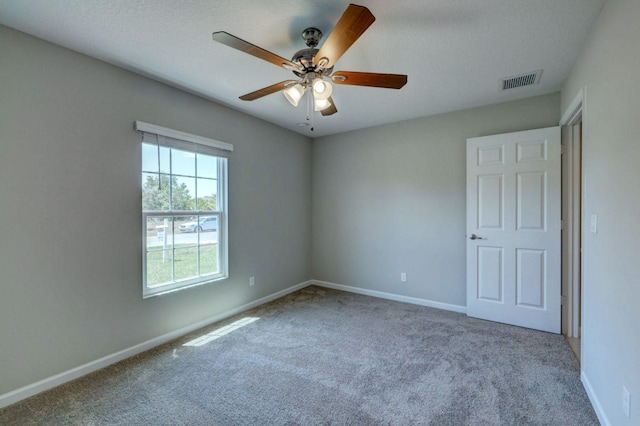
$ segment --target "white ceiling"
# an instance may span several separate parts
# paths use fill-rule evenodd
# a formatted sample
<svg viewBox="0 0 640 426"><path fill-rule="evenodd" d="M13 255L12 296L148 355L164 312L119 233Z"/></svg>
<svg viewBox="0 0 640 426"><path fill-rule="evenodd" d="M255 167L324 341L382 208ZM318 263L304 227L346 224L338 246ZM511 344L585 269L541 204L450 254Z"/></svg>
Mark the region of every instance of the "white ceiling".
<svg viewBox="0 0 640 426"><path fill-rule="evenodd" d="M333 97L339 112L332 116L314 115L315 132L297 124L305 122L305 105L293 108L280 92L251 102L238 100L239 96L295 76L291 72L213 41L211 35L215 31L225 31L288 59L297 51L306 47L299 33L307 27L317 27L327 36L350 2L340 0L23 0L0 0L0 23L85 54L159 80L300 133L316 137L388 123L554 92L561 89L588 31L606 0L356 0L357 4L368 7L377 19L336 64L335 70L408 74L408 84L400 90L334 85ZM499 79L540 69L545 70L538 85L500 92Z"/></svg>

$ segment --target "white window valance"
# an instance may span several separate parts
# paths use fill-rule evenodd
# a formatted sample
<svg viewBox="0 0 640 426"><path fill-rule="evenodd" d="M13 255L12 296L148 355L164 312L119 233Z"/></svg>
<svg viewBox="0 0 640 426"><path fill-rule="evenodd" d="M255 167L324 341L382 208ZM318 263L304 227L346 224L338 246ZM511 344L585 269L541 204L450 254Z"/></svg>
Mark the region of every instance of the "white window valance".
<svg viewBox="0 0 640 426"><path fill-rule="evenodd" d="M164 127L140 121L135 121L134 126L135 130L143 132L143 142L180 148L195 152L226 157L234 148L232 144Z"/></svg>

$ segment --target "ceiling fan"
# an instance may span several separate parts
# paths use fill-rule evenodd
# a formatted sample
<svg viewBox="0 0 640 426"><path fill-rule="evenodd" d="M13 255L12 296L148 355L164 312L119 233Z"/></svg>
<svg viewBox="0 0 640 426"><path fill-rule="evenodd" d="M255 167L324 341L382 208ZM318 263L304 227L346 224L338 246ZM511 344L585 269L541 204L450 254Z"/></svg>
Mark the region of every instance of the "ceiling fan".
<svg viewBox="0 0 640 426"><path fill-rule="evenodd" d="M376 19L366 7L350 4L322 46L317 48L322 35L318 28L306 28L301 35L308 47L295 53L290 61L259 47L223 31L213 33L213 40L254 56L291 71L299 78L295 80L286 80L241 96L241 100L252 101L273 93L284 91L284 96L295 107L306 92L310 92L308 104L307 120L309 121L311 102L315 111L320 111L323 116L330 116L338 111L331 96L332 90L331 82L337 84L399 89L407 83L407 75L341 71L332 72L334 65L341 57Z"/></svg>

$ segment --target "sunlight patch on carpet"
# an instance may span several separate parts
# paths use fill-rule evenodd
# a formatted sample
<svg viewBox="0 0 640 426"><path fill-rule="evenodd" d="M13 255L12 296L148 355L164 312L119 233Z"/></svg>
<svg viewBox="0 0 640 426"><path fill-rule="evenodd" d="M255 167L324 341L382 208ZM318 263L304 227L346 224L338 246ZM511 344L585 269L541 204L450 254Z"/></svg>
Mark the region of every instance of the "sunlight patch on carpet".
<svg viewBox="0 0 640 426"><path fill-rule="evenodd" d="M220 328L183 344L183 346L201 346L219 338L256 321L261 318L255 317L245 317L226 326Z"/></svg>

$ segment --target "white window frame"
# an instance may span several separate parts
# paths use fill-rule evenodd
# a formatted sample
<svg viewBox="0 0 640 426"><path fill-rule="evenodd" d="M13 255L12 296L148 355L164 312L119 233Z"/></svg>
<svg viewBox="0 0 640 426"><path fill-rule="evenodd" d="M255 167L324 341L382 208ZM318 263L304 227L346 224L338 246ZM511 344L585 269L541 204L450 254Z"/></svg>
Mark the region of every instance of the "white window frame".
<svg viewBox="0 0 640 426"><path fill-rule="evenodd" d="M135 126L136 130L155 135L167 137L162 140L162 146L203 155L217 157L217 210L186 210L142 211L142 264L143 298L147 298L165 294L188 288L207 284L228 278L228 159L212 150L233 151L233 145L211 139L142 122L136 121ZM218 272L193 278L150 287L147 283L147 218L152 217L169 217L190 216L217 216L218 262ZM143 135L143 141L140 146L146 143ZM192 144L192 150L186 143ZM141 175L146 172L141 168ZM214 152L206 152L209 148ZM198 247L200 242L198 237Z"/></svg>

